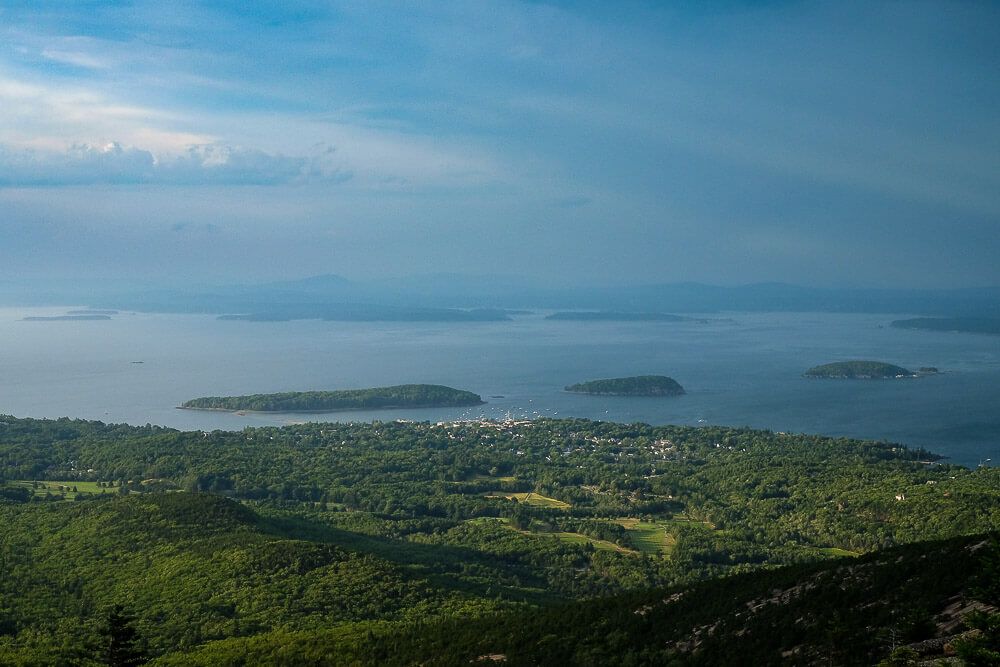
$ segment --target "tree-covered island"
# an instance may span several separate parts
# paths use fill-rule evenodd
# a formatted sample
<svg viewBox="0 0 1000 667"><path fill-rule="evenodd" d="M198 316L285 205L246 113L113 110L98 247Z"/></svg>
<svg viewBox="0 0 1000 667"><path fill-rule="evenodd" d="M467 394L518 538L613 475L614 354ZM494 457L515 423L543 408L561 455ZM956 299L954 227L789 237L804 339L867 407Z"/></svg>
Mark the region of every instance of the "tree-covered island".
<svg viewBox="0 0 1000 667"><path fill-rule="evenodd" d="M565 387L566 392L608 396L639 396L654 397L683 395L685 391L682 386L670 377L663 376L649 375L619 378L594 380L570 385Z"/></svg>
<svg viewBox="0 0 1000 667"><path fill-rule="evenodd" d="M811 368L803 374L806 378L836 379L890 379L906 377L917 377L916 373L905 368L884 362L855 360L824 364Z"/></svg>
<svg viewBox="0 0 1000 667"><path fill-rule="evenodd" d="M651 312L628 312L606 311L559 311L546 316L546 320L583 321L647 321L676 322L693 321L692 318L667 313Z"/></svg>
<svg viewBox="0 0 1000 667"><path fill-rule="evenodd" d="M183 409L270 412L331 412L344 410L373 409L459 407L480 405L484 403L480 396L471 392L440 385L420 384L408 384L386 387L330 391L312 391L260 394L226 397L203 397L186 401L179 407Z"/></svg>

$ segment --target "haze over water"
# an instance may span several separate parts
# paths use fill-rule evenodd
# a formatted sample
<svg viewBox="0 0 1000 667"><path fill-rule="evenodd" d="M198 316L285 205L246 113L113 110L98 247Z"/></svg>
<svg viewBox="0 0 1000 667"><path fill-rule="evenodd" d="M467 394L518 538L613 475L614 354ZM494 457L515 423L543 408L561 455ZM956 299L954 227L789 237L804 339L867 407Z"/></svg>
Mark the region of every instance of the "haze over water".
<svg viewBox="0 0 1000 667"><path fill-rule="evenodd" d="M887 324L903 315L728 313L708 323L545 321L542 313L516 317L513 322L477 323L231 322L208 316L121 313L109 321L24 322L25 315L60 315L68 308L0 309L0 413L37 417L76 417L134 424L154 423L184 429L228 429L311 420L368 421L375 419L445 420L478 417L574 417L658 424L717 424L888 440L927 448L968 466L1000 456L1000 342L996 337L892 329ZM175 409L184 400L200 396L380 386L403 383L443 384L480 393L488 404L475 408L341 412L321 415L216 413ZM662 373L678 380L689 394L667 399L580 396L562 392L563 386L586 379ZM941 375L894 381L807 380L800 375L812 365L845 359L874 359L912 368L938 366Z"/></svg>

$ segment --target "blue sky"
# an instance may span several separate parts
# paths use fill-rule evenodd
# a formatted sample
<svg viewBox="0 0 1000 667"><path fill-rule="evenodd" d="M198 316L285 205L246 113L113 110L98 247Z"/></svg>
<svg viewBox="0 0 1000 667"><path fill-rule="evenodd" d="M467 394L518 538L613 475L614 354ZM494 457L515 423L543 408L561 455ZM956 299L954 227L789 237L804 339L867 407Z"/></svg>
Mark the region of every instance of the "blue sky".
<svg viewBox="0 0 1000 667"><path fill-rule="evenodd" d="M548 283L608 284L689 281L731 284L775 280L817 285L963 286L1000 284L1000 8L996 3L904 2L545 3L541 2L5 2L0 2L0 278L143 278L159 281L253 281L335 272L355 278L440 272L521 275Z"/></svg>

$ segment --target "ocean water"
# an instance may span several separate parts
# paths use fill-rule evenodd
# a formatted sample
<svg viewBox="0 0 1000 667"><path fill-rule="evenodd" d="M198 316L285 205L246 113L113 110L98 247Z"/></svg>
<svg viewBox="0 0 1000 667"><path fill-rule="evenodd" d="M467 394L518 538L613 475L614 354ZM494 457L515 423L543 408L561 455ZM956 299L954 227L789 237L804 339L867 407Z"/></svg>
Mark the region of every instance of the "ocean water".
<svg viewBox="0 0 1000 667"><path fill-rule="evenodd" d="M445 420L478 417L570 416L658 424L720 424L886 440L925 447L967 466L1000 461L1000 337L892 329L887 324L907 314L727 313L708 323L546 321L541 312L498 323L431 323L259 322L219 321L214 316L122 313L107 321L22 321L25 316L62 315L68 308L0 309L0 413L38 417L68 416L136 424L155 423L183 429L229 429L312 420L369 421L375 419ZM197 396L380 386L403 383L443 384L480 393L488 404L475 408L343 412L331 414L235 414L178 410L174 406ZM590 397L562 392L564 385L584 380L641 374L668 374L685 386L688 395L672 398ZM936 366L941 375L893 381L808 380L801 373L816 364L849 359L875 359L909 367Z"/></svg>

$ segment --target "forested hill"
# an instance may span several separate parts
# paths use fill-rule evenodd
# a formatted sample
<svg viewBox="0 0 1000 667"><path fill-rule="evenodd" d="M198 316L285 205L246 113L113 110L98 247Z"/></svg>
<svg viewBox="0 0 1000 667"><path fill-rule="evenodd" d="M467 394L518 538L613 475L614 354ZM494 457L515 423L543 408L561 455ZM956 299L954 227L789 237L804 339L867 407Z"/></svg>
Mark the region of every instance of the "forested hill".
<svg viewBox="0 0 1000 667"><path fill-rule="evenodd" d="M180 407L185 409L236 410L271 412L294 412L299 411L316 412L361 409L417 408L473 406L484 404L480 396L470 392L439 385L419 384L410 384L376 388L330 391L315 391L291 392L224 397L203 397L184 402Z"/></svg>
<svg viewBox="0 0 1000 667"><path fill-rule="evenodd" d="M565 387L566 392L608 396L673 396L685 394L683 387L672 378L665 376L646 375L630 377L594 380L575 384Z"/></svg>
<svg viewBox="0 0 1000 667"><path fill-rule="evenodd" d="M865 557L762 571L684 586L557 606L534 613L504 612L478 620L458 619L407 627L396 625L298 634L276 633L251 640L232 640L209 645L190 654L166 657L159 665L225 665L245 655L303 662L326 658L330 664L438 665L499 664L512 665L754 665L787 664L900 666L933 663L946 658L970 665L996 665L1000 659L1000 543L994 534L909 545L876 552Z"/></svg>
<svg viewBox="0 0 1000 667"><path fill-rule="evenodd" d="M697 581L869 553L895 545L995 531L1000 525L1000 470L938 464L930 453L891 444L717 427L659 427L574 420L515 422L309 424L228 432L181 432L154 426L136 427L70 420L0 419L0 664L94 664L116 604L132 619L142 653L184 664L310 664L304 656L358 656L373 665L404 655L437 656L436 638L455 637L455 647L513 653L513 635L491 634L524 623L526 657L579 648L573 660L586 664L587 651L617 651L643 629L624 622L619 602L594 599L632 594L645 605L668 594L649 589L691 590ZM594 618L558 628L558 614L588 614L588 607L615 615L605 624ZM681 640L706 624L701 614L671 622ZM492 646L471 643L456 627L480 628ZM729 613L736 594L698 613ZM635 657L652 664L662 657L659 646ZM786 631L793 642L801 628L794 624Z"/></svg>

